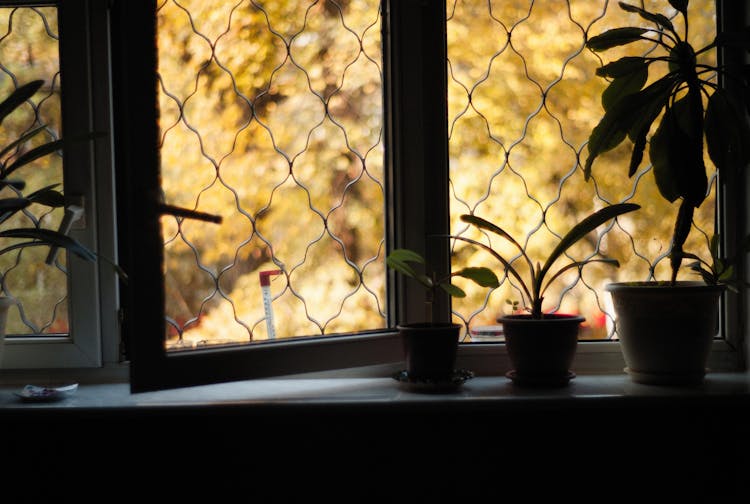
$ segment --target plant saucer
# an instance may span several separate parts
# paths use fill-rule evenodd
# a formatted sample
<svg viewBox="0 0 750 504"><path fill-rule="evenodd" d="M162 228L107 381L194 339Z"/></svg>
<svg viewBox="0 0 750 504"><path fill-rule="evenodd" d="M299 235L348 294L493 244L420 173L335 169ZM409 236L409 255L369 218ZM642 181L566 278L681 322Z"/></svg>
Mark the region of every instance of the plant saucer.
<svg viewBox="0 0 750 504"><path fill-rule="evenodd" d="M464 383L468 380L474 377L474 372L463 369L456 369L450 376L439 379L430 379L410 377L407 370L402 370L393 375L393 378L399 382L402 387L410 391L416 392L435 393L439 393L452 392L456 390Z"/></svg>

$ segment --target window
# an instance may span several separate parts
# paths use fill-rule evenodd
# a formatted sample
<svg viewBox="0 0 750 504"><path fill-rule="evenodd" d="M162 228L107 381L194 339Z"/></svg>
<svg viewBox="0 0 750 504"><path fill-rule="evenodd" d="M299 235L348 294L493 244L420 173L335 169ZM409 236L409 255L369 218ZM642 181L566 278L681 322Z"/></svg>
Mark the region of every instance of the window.
<svg viewBox="0 0 750 504"><path fill-rule="evenodd" d="M446 40L446 16L454 23L461 9L486 7L484 2L453 2L449 4L405 2L384 2L381 14L384 62L382 66L384 105L385 202L387 209L386 243L426 250L429 261L444 271L451 267L448 248L425 243L425 236L445 234L450 227L451 216L447 202L458 193L449 184L449 162L454 169L453 152L446 133L451 117L455 135L461 115L444 98L464 83L458 76L458 57L448 68L445 63L450 60L450 39ZM161 266L152 259L163 257L156 219L160 214L161 194L153 193L157 175L145 172L133 183L137 194L150 194L153 199L146 200L130 214L135 222L146 223L155 236L140 234L135 270L148 291L158 297L137 296L138 284L132 285L133 313L138 319L131 350L134 361L131 370L135 388L180 385L263 375L397 361L401 356L395 334L388 330L328 337L312 337L251 345L222 346L170 353L164 350L164 335L167 331L162 311L164 291L155 291L149 279L158 277ZM144 90L154 88L146 73L158 63L142 59L150 48L145 44L140 52L130 48L137 56L127 62L139 71L131 71L125 76L128 100L143 101L132 110L156 110L155 98L146 93L134 96L139 83ZM421 292L411 292L388 272L391 293L386 300L389 323L418 316ZM144 127L130 130L132 145L151 146L152 152L142 148L138 154L142 166L158 167L157 149L166 137L164 133ZM588 345L583 354L593 354L591 369L616 369L618 353L616 341ZM480 360L490 355L503 353L501 345L465 345L462 353ZM225 58L217 38L207 37L212 43L209 62L225 72L223 79L232 74L218 64ZM155 26L149 9L129 7L123 11ZM294 57L294 37L275 40L292 48L282 51L282 58ZM184 95L168 105L187 115ZM441 313L451 318L450 299L441 299ZM267 13L254 3L243 6L238 3L234 7L255 7L271 26ZM169 124L179 125L179 116L168 110ZM202 33L200 23L193 20L189 32ZM325 7L343 13L338 2L327 2ZM197 205L197 198L187 202L191 207L208 212L212 210ZM551 112L544 126L553 126L557 118ZM544 88L543 78L529 81L532 86ZM244 102L251 110L256 103L252 97ZM159 89L163 92L171 88L159 81ZM586 61L589 71L597 64L593 61ZM157 8L174 8L162 1ZM233 30L228 23L226 34L230 38ZM499 10L502 3L489 3ZM581 147L579 138L572 152ZM514 153L505 146L510 160ZM563 13L569 4L561 1Z"/></svg>
<svg viewBox="0 0 750 504"><path fill-rule="evenodd" d="M97 203L94 239L101 253L117 255L131 278L119 291L124 309L123 329L134 391L278 374L393 363L401 359L400 344L392 323L421 316L422 293L383 269L383 296L363 292L375 282L366 276L377 268L366 261L371 258L382 260L386 245L418 248L438 270L448 271L452 264L448 246L434 246L426 237L448 233L457 207L455 171L469 158L455 159L459 123L469 116L460 112L460 88L468 82L459 75L459 58L451 55L451 31L465 8L507 5L500 2L424 2L416 0L384 1L375 19L355 26L342 21L348 2L317 2L316 9L329 9L341 29L351 28L355 56L348 60L353 66L368 67L381 87L369 99L383 99L382 133L351 138L348 160L363 168L344 182L344 186L358 176L383 196L379 203L386 211L375 250L349 270L376 315L372 330L350 332L333 324L319 333L304 330L301 337L246 344L228 343L168 348L168 337L178 341L202 314L191 310L188 317L169 315L164 274L170 272L169 239L176 239L189 248L189 228L213 226L165 213L164 203L215 214L208 204L208 192L220 183L234 189L239 200L238 184L217 177L228 163L216 145L243 141L243 118L238 116L239 127L226 138L216 138L189 131L196 123L189 96L190 84L233 80L238 66L221 68L231 52L220 44L231 41L233 24L197 43L194 54L181 54L186 67L208 62L205 72L191 72L179 93L172 84L159 80L158 12L170 9L183 16L181 22L191 35L204 34L198 16L185 15L214 4L162 1L156 2L110 2L92 2L88 11L84 2L67 2L60 9L61 75L83 76L84 85L63 89L63 122L84 130L103 129L115 132L113 155L107 146L96 144L96 177L89 177L98 193L85 193L87 205ZM204 140L204 150L185 151L214 170L214 178L199 183L201 197L169 189L164 165L179 158L164 154L163 145L176 140L175 130ZM304 58L305 32L294 38L291 24L285 36L270 38L283 46L279 63L289 59L306 71L299 74L320 97L308 107L322 112L322 121L335 133L336 107L336 85L367 73L358 68L319 85ZM118 361L116 280L101 263L92 273L92 291L101 305L98 335L93 352L104 363ZM613 340L581 345L580 361L587 370L618 371L619 349ZM467 343L460 350L469 367L479 372L503 370L503 345ZM734 203L745 199L738 183L721 191L722 219L730 237L744 234ZM235 110L270 124L269 104L238 85ZM215 6L234 12L243 29L252 30L238 14L251 11L261 19L286 3L238 2L216 2ZM727 315L726 367L738 366L739 323ZM212 266L204 276L215 300L224 304L229 275ZM458 314L469 321L473 309L454 304L447 297L438 300L437 308L446 320ZM719 19L741 20L744 9L735 2L718 2ZM250 316L245 334L266 332L263 315ZM726 314L743 314L741 299L728 299ZM274 160L290 158L303 150L280 148ZM295 284L280 277L272 287L272 295ZM92 322L91 311L75 307L71 311ZM375 57L374 38L382 41L382 61ZM118 240L111 234L116 199ZM503 144L513 167L518 167L511 148ZM110 180L109 157L114 157L115 181ZM321 214L334 215L339 198ZM74 177L66 179L66 192L72 196L82 189L67 190ZM333 245L340 236L332 231L325 236ZM467 74L492 68L482 63ZM288 269L296 262L270 263ZM92 54L90 67L79 54ZM250 251L235 243L237 255ZM254 298L259 298L259 286L253 280ZM340 300L333 311L349 309ZM540 8L541 2L526 2L526 7ZM726 15L729 8L743 11L736 15ZM315 141L316 128L309 127L310 138ZM68 70L69 65L82 65L78 72ZM378 157L383 159L380 173L376 171ZM306 208L320 210L314 201ZM269 136L280 129L269 126ZM309 317L326 321L331 317ZM307 182L296 189L310 188Z"/></svg>
<svg viewBox="0 0 750 504"><path fill-rule="evenodd" d="M605 340L615 338L612 309L603 288L607 283L626 280L663 280L669 278L668 253L676 209L659 195L648 158L631 180L626 176L631 142L626 142L597 162L590 181L584 180L582 162L587 157L587 138L603 114L600 97L608 83L594 72L602 64L638 50L659 56L658 47L634 44L604 57L585 48L586 39L615 26L653 26L639 16L603 2L552 1L448 2L447 23L451 232L488 242L503 250L504 245L458 221L462 212L488 217L521 242L530 256L542 259L566 231L588 214L610 203L631 202L642 204L640 210L603 227L567 253L578 261L597 252L620 260L620 268L595 265L565 276L545 294L545 308L551 310L584 315L581 340ZM463 299L454 300L453 311L468 325L490 325L509 308L505 299L520 300L519 288L509 278L490 294L479 288ZM698 48L708 45L715 36L715 1L691 0L689 38ZM705 256L708 238L714 231L717 180L711 172L711 193L696 215L688 249ZM498 262L469 245L455 244L454 269L476 262L499 266ZM645 2L650 10L671 16L681 34L682 20L667 2ZM715 50L701 56L704 61L715 62ZM683 267L681 280L696 276Z"/></svg>
<svg viewBox="0 0 750 504"><path fill-rule="evenodd" d="M91 45L92 36L106 41L106 11L101 4L88 10L81 2L44 2L4 2L0 10L0 57L2 64L1 86L5 96L16 86L40 78L46 83L20 114L14 117L15 122L4 126L25 129L41 124L47 125L47 140L60 137L72 138L92 131L109 132L109 90L106 60L109 56L105 46ZM3 368L41 367L97 367L119 360L117 344L117 282L107 264L91 264L59 252L53 266L43 264L47 250L24 250L16 256L7 255L1 269L5 293L16 298L18 303L9 313L7 344ZM22 174L31 189L60 182L68 204L84 206L84 217L73 226L71 234L101 255L115 259L115 215L111 153L108 137L71 146L62 153L45 157ZM63 210L25 215L26 225L42 222L45 227L58 227ZM80 54L90 54L90 59L80 58Z"/></svg>

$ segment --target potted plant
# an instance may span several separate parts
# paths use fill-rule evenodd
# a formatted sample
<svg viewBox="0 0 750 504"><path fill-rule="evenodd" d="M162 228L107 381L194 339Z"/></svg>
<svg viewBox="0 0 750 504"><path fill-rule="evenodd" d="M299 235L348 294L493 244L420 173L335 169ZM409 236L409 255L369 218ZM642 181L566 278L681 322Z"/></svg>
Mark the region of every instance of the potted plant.
<svg viewBox="0 0 750 504"><path fill-rule="evenodd" d="M397 375L397 379L410 383L442 386L459 384L468 377L455 369L457 350L461 326L455 323L442 323L437 321L432 306L437 290L443 290L453 297L466 297L465 291L451 282L454 277L462 277L470 280L482 287L495 288L500 284L494 272L484 267L469 267L451 273L443 277L439 277L433 272L423 270L426 262L423 256L413 250L405 249L395 249L387 255L386 264L393 270L413 280L426 289L425 314L424 321L413 323L402 323L397 325L402 341L406 365L406 369Z"/></svg>
<svg viewBox="0 0 750 504"><path fill-rule="evenodd" d="M504 315L497 320L503 325L507 351L513 368L507 375L515 384L524 385L563 386L575 375L571 370L576 351L580 324L584 321L584 317L575 314L545 313L543 309L544 297L548 288L565 273L571 270L580 270L588 264L597 262L619 267L618 260L601 256L588 258L581 261L572 261L557 267L558 260L576 243L599 226L620 215L639 209L639 205L631 203L621 203L600 209L579 222L564 235L542 264L533 262L521 244L500 227L476 215L462 215L461 220L484 231L493 233L508 241L517 249L528 272L526 278L513 260L508 260L488 244L463 236L455 236L454 238L484 249L501 263L522 292L523 303L528 313Z"/></svg>
<svg viewBox="0 0 750 504"><path fill-rule="evenodd" d="M629 138L633 144L628 176L632 177L640 166L647 145L656 185L661 196L671 203L679 201L671 242L670 256L671 277L669 281L623 282L610 284L606 288L612 295L616 317L616 328L628 372L634 381L655 384L689 384L703 381L710 345L717 332L718 301L726 286L720 282L678 281L677 276L684 259L692 256L683 249L691 231L694 212L709 194L703 145L718 172L744 167L750 159L750 129L746 117L746 106L739 97L707 79L717 74L746 93L747 85L739 68L710 64L701 60L701 56L714 48L734 46L749 50L747 33L719 33L708 46L696 49L688 41L688 0L669 0L669 4L679 13L684 29L681 34L667 15L647 11L621 1L619 7L648 21L653 27L628 27L612 28L587 40L587 47L595 52L644 41L660 50L641 56L625 56L597 68L597 75L612 80L601 96L605 113L589 137L587 158L584 165L585 178L589 179L595 158ZM662 68L662 75L648 75L653 68Z"/></svg>
<svg viewBox="0 0 750 504"><path fill-rule="evenodd" d="M0 190L3 194L0 198L0 256L23 248L44 246L53 249L64 248L87 261L94 261L98 256L78 241L68 236L65 232L40 227L13 227L10 218L32 205L41 205L54 208L65 206L65 198L55 185L46 186L25 194L26 183L18 176L18 170L41 158L62 148L65 142L61 139L41 144L24 151L28 141L43 131L45 126L39 126L28 131L13 139L0 149ZM6 117L37 92L44 83L40 79L18 87L0 103L0 127ZM5 330L8 309L17 303L11 296L0 296L0 365L2 361L2 351L4 346ZM126 278L125 274L119 266L113 264L121 278Z"/></svg>

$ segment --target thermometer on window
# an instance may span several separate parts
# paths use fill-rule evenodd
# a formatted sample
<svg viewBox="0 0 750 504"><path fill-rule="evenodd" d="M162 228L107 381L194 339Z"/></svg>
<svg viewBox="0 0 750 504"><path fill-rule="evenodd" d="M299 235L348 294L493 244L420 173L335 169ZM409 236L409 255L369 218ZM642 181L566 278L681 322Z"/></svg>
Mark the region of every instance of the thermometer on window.
<svg viewBox="0 0 750 504"><path fill-rule="evenodd" d="M272 276L282 274L282 270L266 270L259 273L266 322L268 339L275 339L275 332L273 316L273 309L271 303L270 278Z"/></svg>

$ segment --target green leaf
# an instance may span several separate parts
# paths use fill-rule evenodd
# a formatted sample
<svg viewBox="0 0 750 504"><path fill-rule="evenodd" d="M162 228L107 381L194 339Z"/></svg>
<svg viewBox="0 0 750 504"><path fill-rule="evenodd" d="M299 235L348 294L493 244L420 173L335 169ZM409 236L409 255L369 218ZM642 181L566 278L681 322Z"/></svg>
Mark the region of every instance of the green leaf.
<svg viewBox="0 0 750 504"><path fill-rule="evenodd" d="M664 15L656 13L652 13L633 5L628 4L624 2L619 2L620 8L625 11L639 14L643 18L667 29L674 32L674 27L670 20Z"/></svg>
<svg viewBox="0 0 750 504"><path fill-rule="evenodd" d="M628 175L631 177L635 174L642 161L647 141L647 136L651 129L653 123L667 104L672 92L674 83L673 79L660 79L644 89L638 100L639 104L637 111L632 112L635 118L628 132L628 136L634 144L629 167Z"/></svg>
<svg viewBox="0 0 750 504"><path fill-rule="evenodd" d="M584 176L587 181L590 177L593 162L598 155L612 149L618 145L630 134L639 148L642 142L641 137L648 132L652 123L662 107L666 105L675 82L673 78L661 78L638 92L625 95L608 109L589 137L588 146L589 154L584 164Z"/></svg>
<svg viewBox="0 0 750 504"><path fill-rule="evenodd" d="M586 46L593 51L598 52L644 39L643 34L647 32L646 28L630 27L622 27L608 30L599 35L592 37L586 42Z"/></svg>
<svg viewBox="0 0 750 504"><path fill-rule="evenodd" d="M717 89L709 98L706 110L704 128L708 153L711 160L720 171L732 167L742 167L750 161L750 128L742 108L736 101L731 94L722 89Z"/></svg>
<svg viewBox="0 0 750 504"><path fill-rule="evenodd" d="M89 261L93 261L97 258L94 253L74 239L56 231L38 228L19 228L0 231L0 238L28 238L36 240L36 242L28 242L35 245L50 245L64 248L84 259ZM24 246L32 246L27 244Z"/></svg>
<svg viewBox="0 0 750 504"><path fill-rule="evenodd" d="M21 155L9 166L5 168L4 175L6 176L21 167L35 160L50 154L61 149L65 146L75 142L88 141L106 136L106 132L95 132L76 136L72 138L60 139L49 142L38 146Z"/></svg>
<svg viewBox="0 0 750 504"><path fill-rule="evenodd" d="M523 251L523 247L507 232L495 224L475 215L465 214L460 217L461 221L465 222L483 230L489 231L502 237L514 245L519 251Z"/></svg>
<svg viewBox="0 0 750 504"><path fill-rule="evenodd" d="M10 186L17 190L23 190L25 187L25 182L21 180L0 180L0 189Z"/></svg>
<svg viewBox="0 0 750 504"><path fill-rule="evenodd" d="M668 107L657 130L652 137L650 147L650 155L657 187L664 198L671 202L680 197L687 199L696 207L705 199L708 184L703 157L701 123L694 118L702 116L699 91L690 90L686 96L676 101L672 107Z"/></svg>
<svg viewBox="0 0 750 504"><path fill-rule="evenodd" d="M415 273L414 278L415 278L424 286L428 288L430 288L434 287L433 279L429 276L425 274L419 273Z"/></svg>
<svg viewBox="0 0 750 504"><path fill-rule="evenodd" d="M6 198L0 199L0 213L8 210L15 210L25 208L31 203L27 198L20 197L14 198Z"/></svg>
<svg viewBox="0 0 750 504"><path fill-rule="evenodd" d="M36 160L59 150L64 146L64 140L56 140L54 141L43 144L32 149L18 157L10 166L6 167L4 174L7 176L19 168Z"/></svg>
<svg viewBox="0 0 750 504"><path fill-rule="evenodd" d="M557 259L574 244L599 226L612 219L625 213L640 209L640 205L629 203L620 203L603 208L590 215L574 226L561 240L549 256L538 275L540 281L542 276L543 277Z"/></svg>
<svg viewBox="0 0 750 504"><path fill-rule="evenodd" d="M578 261L568 264L556 272L553 276L549 278L544 287L542 287L540 291L543 295L548 287L554 283L554 281L567 271L578 268L582 268L591 263L603 263L615 267L619 267L620 263L616 259L604 257L600 257L598 258L593 258L582 261Z"/></svg>
<svg viewBox="0 0 750 504"><path fill-rule="evenodd" d="M620 105L622 101L616 104L606 112L602 118L592 131L587 144L588 154L587 158L584 164L584 176L586 181L590 179L592 165L598 155L613 149L621 143L626 138L628 129L623 121L629 119L624 112L626 110Z"/></svg>
<svg viewBox="0 0 750 504"><path fill-rule="evenodd" d="M633 145L633 149L631 155L628 172L628 176L631 177L635 174L643 159L643 156L647 142L646 134L644 133L635 140Z"/></svg>
<svg viewBox="0 0 750 504"><path fill-rule="evenodd" d="M386 259L386 265L395 271L412 278L417 278L417 274L415 270L405 261L401 260L397 257L394 257L391 253Z"/></svg>
<svg viewBox="0 0 750 504"><path fill-rule="evenodd" d="M679 140L678 132L674 124L672 108L669 108L663 117L656 131L651 139L649 150L650 159L653 167L653 171L657 187L663 198L670 202L677 200L681 195L679 180L679 175L676 164L671 161L671 150L670 146Z"/></svg>
<svg viewBox="0 0 750 504"><path fill-rule="evenodd" d="M529 300L533 300L533 297L527 283L511 263L486 244L473 239L461 236L452 236L456 240L463 241L483 249L494 257L505 267L507 272L517 280L520 285L522 290ZM524 257L528 260L528 256L524 253Z"/></svg>
<svg viewBox="0 0 750 504"><path fill-rule="evenodd" d="M626 76L632 73L648 69L649 62L646 58L642 57L627 56L599 67L596 71L596 75L602 77L617 78Z"/></svg>
<svg viewBox="0 0 750 504"><path fill-rule="evenodd" d="M52 189L59 184L55 184L43 188L27 195L27 197L31 202L54 208L64 207L66 202L62 192Z"/></svg>
<svg viewBox="0 0 750 504"><path fill-rule="evenodd" d="M687 15L687 11L689 0L669 0L670 5L675 9L680 12L684 15Z"/></svg>
<svg viewBox="0 0 750 504"><path fill-rule="evenodd" d="M453 297L462 298L466 296L466 294L463 290L456 286L450 283L443 283L439 286L450 295Z"/></svg>
<svg viewBox="0 0 750 504"><path fill-rule="evenodd" d="M733 267L734 266L730 265L719 275L718 280L721 281L726 281L730 280L733 276L734 270L733 272Z"/></svg>
<svg viewBox="0 0 750 504"><path fill-rule="evenodd" d="M0 151L0 158L4 157L13 149L29 140L35 136L39 133L45 130L46 126L40 126L23 134Z"/></svg>
<svg viewBox="0 0 750 504"><path fill-rule="evenodd" d="M403 262L414 262L422 264L425 264L425 259L418 253L409 249L395 249L388 255L388 259L391 260Z"/></svg>
<svg viewBox="0 0 750 504"><path fill-rule="evenodd" d="M648 77L648 68L644 65L639 69L620 77L615 78L605 90L602 94L602 105L605 110L609 110L620 98L640 91L647 81Z"/></svg>
<svg viewBox="0 0 750 504"><path fill-rule="evenodd" d="M488 287L495 288L499 286L499 281L495 273L490 269L483 267L468 267L454 273L452 275L464 277L471 280L483 287Z"/></svg>
<svg viewBox="0 0 750 504"><path fill-rule="evenodd" d="M35 80L21 86L16 89L4 100L0 104L0 125L6 117L25 101L35 94L44 83L42 80Z"/></svg>

